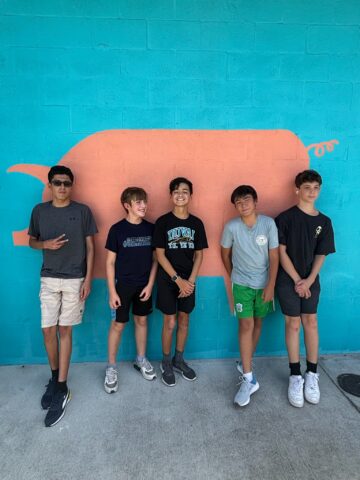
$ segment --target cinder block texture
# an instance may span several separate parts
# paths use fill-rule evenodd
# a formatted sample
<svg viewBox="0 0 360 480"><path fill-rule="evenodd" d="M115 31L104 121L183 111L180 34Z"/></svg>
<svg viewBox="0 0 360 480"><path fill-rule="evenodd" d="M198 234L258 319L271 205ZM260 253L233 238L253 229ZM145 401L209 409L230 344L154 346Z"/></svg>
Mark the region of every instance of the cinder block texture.
<svg viewBox="0 0 360 480"><path fill-rule="evenodd" d="M321 158L310 149L310 166L319 169L324 178L323 190L319 200L319 209L331 217L335 226L337 254L326 260L322 275L324 279L320 308L321 348L325 351L358 349L359 325L354 301L346 301L345 295L360 291L357 256L354 252L354 220L358 214L358 199L353 196L358 191L360 128L360 0L61 0L0 0L0 214L1 221L0 278L5 286L0 310L4 334L0 340L0 361L45 361L41 335L33 332L40 310L36 301L41 254L13 245L12 231L24 228L33 204L41 201L42 186L36 179L20 174L6 174L7 169L15 163L54 164L79 141L98 131L114 129L230 129L291 130L306 146L334 139L341 143ZM190 343L192 356L228 356L225 345L231 345L232 352L237 349L235 326L230 327L221 316L225 300L214 296L218 279L210 279L201 297L204 312L214 325L219 325L219 331L205 331L203 344ZM107 313L105 283L96 282L87 312L88 320L76 348L76 359L103 359L106 345ZM135 352L131 331L125 339L123 354L129 358ZM262 343L263 353L285 352L285 344L270 347L271 339ZM151 352L159 352L159 334L151 330L149 341ZM234 164L234 187L239 177L239 166ZM275 316L277 326L283 324L279 311ZM168 181L159 173L159 188ZM257 182L255 176L246 180L249 184ZM122 211L117 204L114 209L121 217ZM161 316L157 315L158 327L161 331ZM143 179L140 173L137 178L139 185ZM218 351L218 337L223 339Z"/></svg>

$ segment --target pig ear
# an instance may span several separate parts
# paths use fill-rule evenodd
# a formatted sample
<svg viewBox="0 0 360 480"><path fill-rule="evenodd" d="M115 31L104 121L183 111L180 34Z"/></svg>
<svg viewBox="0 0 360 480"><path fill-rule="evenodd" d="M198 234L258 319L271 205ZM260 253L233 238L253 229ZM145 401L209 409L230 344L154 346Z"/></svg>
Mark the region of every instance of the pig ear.
<svg viewBox="0 0 360 480"><path fill-rule="evenodd" d="M14 172L26 174L34 177L41 181L44 185L48 183L48 172L50 169L50 167L41 165L29 164L18 164L10 167L6 172Z"/></svg>

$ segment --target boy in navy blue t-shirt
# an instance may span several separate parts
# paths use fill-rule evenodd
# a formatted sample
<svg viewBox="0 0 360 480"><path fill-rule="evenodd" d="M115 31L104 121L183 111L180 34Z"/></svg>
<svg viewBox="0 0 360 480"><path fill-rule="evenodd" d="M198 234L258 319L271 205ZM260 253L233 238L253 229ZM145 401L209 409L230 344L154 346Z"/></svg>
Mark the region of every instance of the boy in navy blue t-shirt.
<svg viewBox="0 0 360 480"><path fill-rule="evenodd" d="M131 306L134 319L137 354L134 366L147 381L156 378L155 370L145 356L147 337L147 315L152 312L152 300L151 296L157 269L157 262L153 253L152 240L154 225L144 219L147 208L147 194L142 188L134 187L129 187L121 194L121 202L127 213L126 218L113 225L110 229L106 244L107 253L106 266L106 272L109 295L109 306L116 311L116 316L111 325L108 338L108 363L105 376L104 387L107 393L117 392L118 386L116 358L122 334L129 317Z"/></svg>

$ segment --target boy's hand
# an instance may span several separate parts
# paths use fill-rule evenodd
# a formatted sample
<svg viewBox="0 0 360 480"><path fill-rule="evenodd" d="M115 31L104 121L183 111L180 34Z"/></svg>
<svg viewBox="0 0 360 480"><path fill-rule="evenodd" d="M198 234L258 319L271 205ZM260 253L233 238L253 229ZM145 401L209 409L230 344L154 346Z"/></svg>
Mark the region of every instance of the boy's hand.
<svg viewBox="0 0 360 480"><path fill-rule="evenodd" d="M113 294L111 294L109 298L109 304L110 308L115 309L116 309L121 306L121 301L119 296L115 293Z"/></svg>
<svg viewBox="0 0 360 480"><path fill-rule="evenodd" d="M91 289L91 280L84 280L84 281L81 286L80 291L80 300L83 301L89 296Z"/></svg>
<svg viewBox="0 0 360 480"><path fill-rule="evenodd" d="M265 285L267 286L263 289L262 298L263 301L266 302L272 301L274 297L274 287L270 285Z"/></svg>
<svg viewBox="0 0 360 480"><path fill-rule="evenodd" d="M146 301L150 298L152 292L152 288L148 285L147 284L141 292L139 296L140 300L145 302Z"/></svg>
<svg viewBox="0 0 360 480"><path fill-rule="evenodd" d="M66 243L70 240L62 238L65 237L65 233L54 239L50 239L43 242L43 249L56 250L60 248Z"/></svg>
<svg viewBox="0 0 360 480"><path fill-rule="evenodd" d="M176 282L178 286L180 291L178 297L178 298L182 298L190 296L193 292L195 288L195 284L190 282L189 280L186 280L179 277Z"/></svg>
<svg viewBox="0 0 360 480"><path fill-rule="evenodd" d="M298 294L300 298L303 298L307 299L311 297L310 285L308 283L305 279L301 279L296 283L294 288L295 288L296 293Z"/></svg>

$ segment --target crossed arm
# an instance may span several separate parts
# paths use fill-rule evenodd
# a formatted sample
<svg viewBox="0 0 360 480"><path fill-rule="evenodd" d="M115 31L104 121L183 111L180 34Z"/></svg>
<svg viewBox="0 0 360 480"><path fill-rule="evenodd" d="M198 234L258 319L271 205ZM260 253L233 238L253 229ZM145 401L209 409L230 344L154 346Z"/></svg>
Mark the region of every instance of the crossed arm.
<svg viewBox="0 0 360 480"><path fill-rule="evenodd" d="M311 293L310 289L320 271L323 264L325 260L325 255L315 255L315 257L310 274L307 278L302 279L296 270L291 260L286 251L286 245L280 245L280 262L287 274L291 277L294 282L294 288L297 294L302 298L306 298L306 299L311 297Z"/></svg>
<svg viewBox="0 0 360 480"><path fill-rule="evenodd" d="M192 270L190 275L188 279L184 279L180 277L177 278L176 283L180 291L179 298L186 297L192 294L195 288L196 279L203 259L203 250L195 250L194 255L194 261ZM157 258L159 263L168 275L172 277L177 274L177 273L165 255L165 249L161 248L156 248L156 252Z"/></svg>

